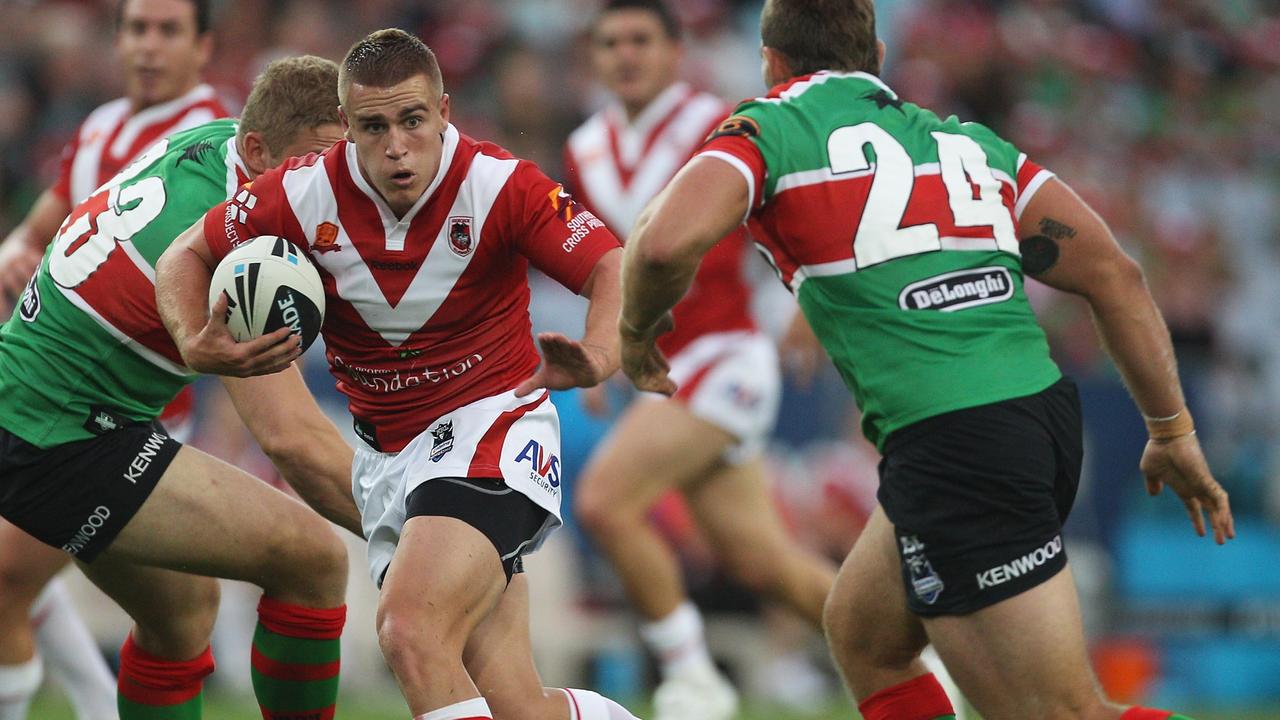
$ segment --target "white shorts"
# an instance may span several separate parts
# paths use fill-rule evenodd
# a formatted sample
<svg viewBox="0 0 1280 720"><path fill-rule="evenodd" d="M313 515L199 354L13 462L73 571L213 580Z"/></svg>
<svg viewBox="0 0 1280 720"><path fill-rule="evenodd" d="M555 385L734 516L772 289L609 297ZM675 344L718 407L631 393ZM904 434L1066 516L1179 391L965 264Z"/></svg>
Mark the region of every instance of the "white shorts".
<svg viewBox="0 0 1280 720"><path fill-rule="evenodd" d="M406 499L420 484L440 477L500 478L548 512L548 521L527 547L527 551L535 550L552 530L560 525L561 469L559 418L546 390L520 399L510 391L468 404L436 420L398 453L381 453L357 441L352 468L353 493L368 543L368 567L375 584L379 584L393 556L406 520Z"/></svg>
<svg viewBox="0 0 1280 720"><path fill-rule="evenodd" d="M719 427L738 439L725 453L724 459L735 465L755 458L763 449L775 425L781 394L781 382L778 358L774 342L760 333L742 331L708 334L695 340L670 359L670 377L679 385L674 399L685 404L694 415Z"/></svg>

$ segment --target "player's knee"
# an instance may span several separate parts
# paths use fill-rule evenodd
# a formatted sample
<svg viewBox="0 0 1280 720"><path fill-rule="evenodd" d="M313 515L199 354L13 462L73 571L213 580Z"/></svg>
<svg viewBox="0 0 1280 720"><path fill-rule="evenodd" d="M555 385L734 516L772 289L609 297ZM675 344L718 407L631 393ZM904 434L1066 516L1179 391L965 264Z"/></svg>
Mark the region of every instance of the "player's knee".
<svg viewBox="0 0 1280 720"><path fill-rule="evenodd" d="M220 589L217 579L189 575L179 590L167 592L165 605L154 607L151 611L135 615L134 619L137 624L136 639L146 650L162 657L186 659L197 655L208 647L218 612L220 600Z"/></svg>
<svg viewBox="0 0 1280 720"><path fill-rule="evenodd" d="M341 603L345 594L348 571L348 557L347 548L335 531L324 521L316 516L315 528L309 531L307 545L302 549L304 573L301 580L325 605L335 605Z"/></svg>
<svg viewBox="0 0 1280 720"><path fill-rule="evenodd" d="M412 608L402 604L384 604L378 608L376 620L378 642L385 659L397 676L403 679L406 673L415 673L427 668L438 668L443 663L460 663L466 638L453 631L447 618L431 615L426 608Z"/></svg>
<svg viewBox="0 0 1280 720"><path fill-rule="evenodd" d="M594 490L591 486L584 483L580 488L574 502L575 516L580 524L595 538L609 538L623 532L628 519L619 504L605 492Z"/></svg>

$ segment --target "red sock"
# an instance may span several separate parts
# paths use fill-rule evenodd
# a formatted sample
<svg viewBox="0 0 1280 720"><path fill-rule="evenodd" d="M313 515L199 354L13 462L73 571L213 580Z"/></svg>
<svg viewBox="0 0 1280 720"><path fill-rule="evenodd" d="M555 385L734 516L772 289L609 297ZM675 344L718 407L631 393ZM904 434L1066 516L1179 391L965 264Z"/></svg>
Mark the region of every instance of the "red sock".
<svg viewBox="0 0 1280 720"><path fill-rule="evenodd" d="M166 717L181 718L199 718L200 713L203 679L214 671L213 656L209 648L194 659L183 661L172 661L154 656L137 646L130 634L120 651L120 670L118 678L118 707L122 720L132 718L155 717L154 712L163 708Z"/></svg>
<svg viewBox="0 0 1280 720"><path fill-rule="evenodd" d="M252 645L252 682L263 718L270 720L305 717L317 720L330 720L334 717L340 665L340 637L346 617L346 605L325 609L306 608L263 596L258 606L259 620Z"/></svg>
<svg viewBox="0 0 1280 720"><path fill-rule="evenodd" d="M928 673L903 683L878 691L859 704L858 708L865 720L934 720L953 717L954 711L943 689L932 673Z"/></svg>
<svg viewBox="0 0 1280 720"><path fill-rule="evenodd" d="M1139 707L1135 706L1130 708L1121 716L1121 720L1167 720L1174 714L1168 711Z"/></svg>

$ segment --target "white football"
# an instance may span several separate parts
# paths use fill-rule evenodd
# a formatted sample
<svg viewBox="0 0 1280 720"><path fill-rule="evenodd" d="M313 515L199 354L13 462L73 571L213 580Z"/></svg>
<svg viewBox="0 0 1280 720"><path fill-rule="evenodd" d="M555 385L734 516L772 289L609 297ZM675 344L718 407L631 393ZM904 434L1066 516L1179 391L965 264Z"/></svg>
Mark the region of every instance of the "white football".
<svg viewBox="0 0 1280 720"><path fill-rule="evenodd" d="M307 257L291 241L275 236L259 236L241 244L225 256L214 270L210 285L209 301L211 307L223 291L228 295L227 327L238 342L248 340L287 326L302 337L303 350L309 347L318 335L322 326L325 307L324 291L318 272Z"/></svg>

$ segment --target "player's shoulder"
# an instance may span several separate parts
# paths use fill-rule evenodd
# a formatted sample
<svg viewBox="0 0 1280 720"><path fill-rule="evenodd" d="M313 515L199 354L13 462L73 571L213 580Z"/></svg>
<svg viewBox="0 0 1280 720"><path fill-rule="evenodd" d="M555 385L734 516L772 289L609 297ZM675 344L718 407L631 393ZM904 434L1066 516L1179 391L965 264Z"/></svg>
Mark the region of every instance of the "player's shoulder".
<svg viewBox="0 0 1280 720"><path fill-rule="evenodd" d="M125 96L107 102L99 106L89 113L81 124L79 133L83 135L94 132L105 132L123 122L130 115L131 109L130 101Z"/></svg>

